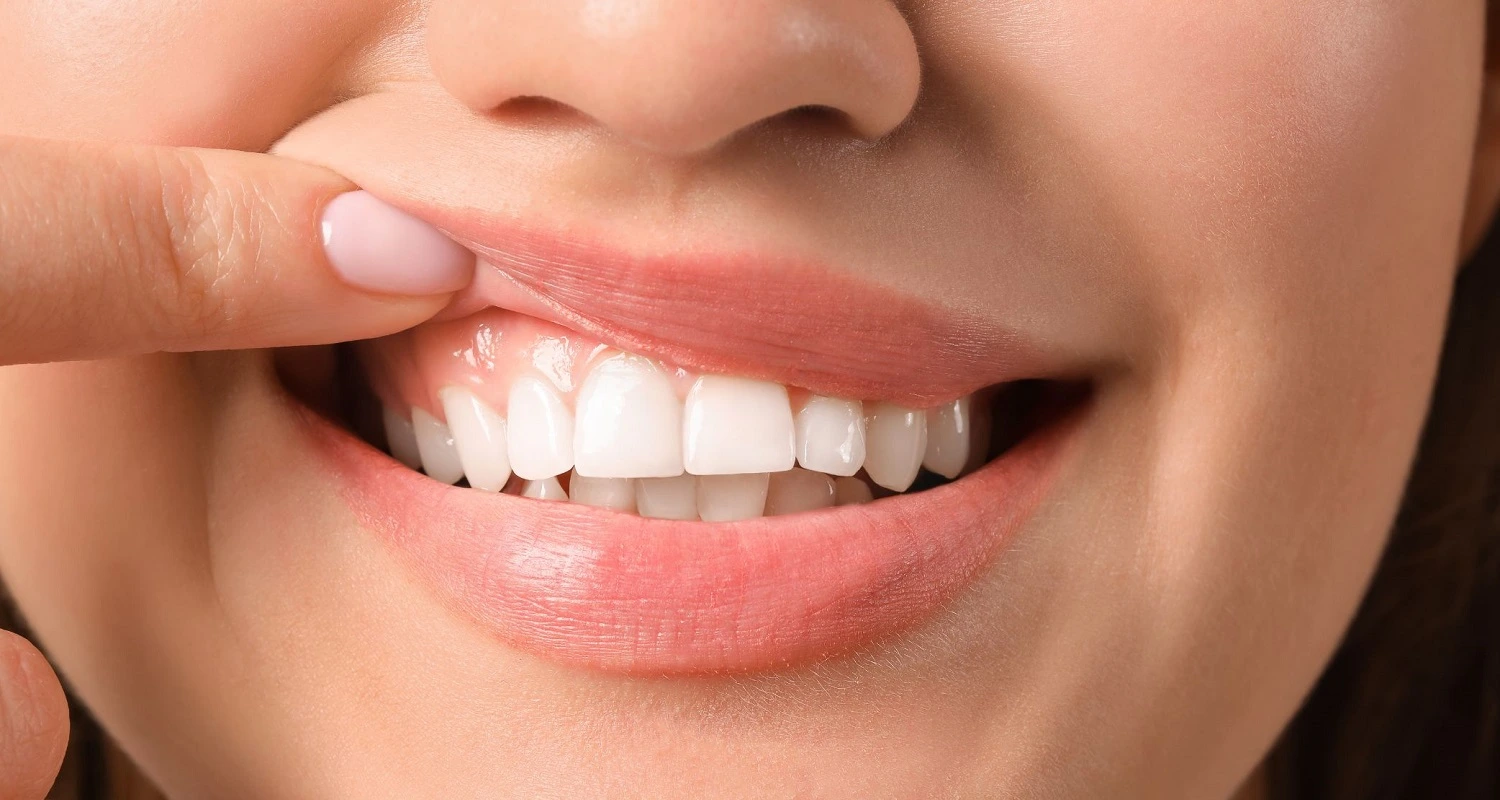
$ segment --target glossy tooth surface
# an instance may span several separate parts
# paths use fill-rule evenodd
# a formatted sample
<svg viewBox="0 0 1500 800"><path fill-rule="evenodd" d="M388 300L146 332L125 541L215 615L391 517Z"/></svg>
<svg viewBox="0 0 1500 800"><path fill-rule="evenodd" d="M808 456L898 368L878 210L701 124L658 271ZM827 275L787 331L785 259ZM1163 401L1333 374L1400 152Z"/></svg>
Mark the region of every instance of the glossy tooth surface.
<svg viewBox="0 0 1500 800"><path fill-rule="evenodd" d="M535 499L557 501L569 501L568 495L556 477L550 477L546 479L527 481L521 489L521 496Z"/></svg>
<svg viewBox="0 0 1500 800"><path fill-rule="evenodd" d="M850 477L837 477L835 481L835 504L840 506L864 504L873 501L873 494L868 485L858 478Z"/></svg>
<svg viewBox="0 0 1500 800"><path fill-rule="evenodd" d="M853 476L862 467L866 457L866 437L864 413L860 402L813 395L796 416L796 442L797 462L803 468L838 476Z"/></svg>
<svg viewBox="0 0 1500 800"><path fill-rule="evenodd" d="M639 479L636 483L636 507L641 517L677 520L697 520L697 477L685 474L676 477Z"/></svg>
<svg viewBox="0 0 1500 800"><path fill-rule="evenodd" d="M820 473L798 468L776 473L770 476L768 493L764 511L765 516L778 516L832 507L835 503L835 487L833 479Z"/></svg>
<svg viewBox="0 0 1500 800"><path fill-rule="evenodd" d="M687 472L698 475L717 475L772 472L790 469L794 463L795 434L789 399L785 387L780 384L743 378L705 375L697 380L689 392L684 405L683 426L683 461Z"/></svg>
<svg viewBox="0 0 1500 800"><path fill-rule="evenodd" d="M509 444L508 454L511 466L516 475L528 480L538 480L564 474L573 468L574 416L557 392L546 381L530 375L524 375L513 381L508 398Z"/></svg>
<svg viewBox="0 0 1500 800"><path fill-rule="evenodd" d="M702 476L697 479L697 505L700 519L709 522L724 522L761 517L766 503L769 481L769 474Z"/></svg>
<svg viewBox="0 0 1500 800"><path fill-rule="evenodd" d="M867 453L864 468L873 482L892 491L904 491L911 486L919 471L926 451L927 437L925 412L886 403L877 403L866 408Z"/></svg>
<svg viewBox="0 0 1500 800"><path fill-rule="evenodd" d="M581 476L607 478L673 477L683 472L682 447L682 407L667 376L650 360L627 354L618 354L594 366L578 392L573 443L575 471ZM576 503L577 491L569 491Z"/></svg>
<svg viewBox="0 0 1500 800"><path fill-rule="evenodd" d="M439 392L445 415L464 473L472 487L489 491L501 491L509 479L511 472L507 449L507 421L468 390L457 387L446 387Z"/></svg>
<svg viewBox="0 0 1500 800"><path fill-rule="evenodd" d="M922 465L929 470L950 479L958 477L969 461L974 422L971 414L972 396L965 397L927 412L927 443Z"/></svg>
<svg viewBox="0 0 1500 800"><path fill-rule="evenodd" d="M575 472L570 481L569 488L569 497L572 503L629 512L635 511L635 481L623 478L598 478L582 476Z"/></svg>
<svg viewBox="0 0 1500 800"><path fill-rule="evenodd" d="M414 432L424 471L435 480L450 484L456 483L464 477L463 467L460 461L453 437L449 427L422 409L414 407L412 412Z"/></svg>
<svg viewBox="0 0 1500 800"><path fill-rule="evenodd" d="M414 470L421 469L422 463L418 443L412 423L400 414L387 407L382 407L382 416L388 447L393 457L403 464Z"/></svg>

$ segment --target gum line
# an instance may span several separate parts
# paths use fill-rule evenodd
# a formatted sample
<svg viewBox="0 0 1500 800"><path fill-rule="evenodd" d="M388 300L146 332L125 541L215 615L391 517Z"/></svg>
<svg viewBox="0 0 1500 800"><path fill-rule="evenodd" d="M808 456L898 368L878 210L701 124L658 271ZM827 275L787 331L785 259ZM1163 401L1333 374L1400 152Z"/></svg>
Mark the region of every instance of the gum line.
<svg viewBox="0 0 1500 800"><path fill-rule="evenodd" d="M359 345L359 354L370 383L385 409L385 428L394 456L450 484L467 476L472 486L544 499L561 499L676 519L693 505L681 498L708 488L715 497L760 493L754 513L786 513L871 500L871 484L896 492L907 490L923 466L950 479L979 464L988 432L978 431L971 397L926 411L819 396L778 384L726 376L704 376L612 349L586 335L515 312L491 309L462 319L424 325L404 333ZM627 414L631 392L652 386L662 386L654 407L675 410L663 416ZM555 408L567 430L547 424L512 425L509 418L537 421L539 406ZM514 402L526 402L532 413L520 417ZM928 441L929 416L940 432ZM511 479L511 462L527 482Z"/></svg>

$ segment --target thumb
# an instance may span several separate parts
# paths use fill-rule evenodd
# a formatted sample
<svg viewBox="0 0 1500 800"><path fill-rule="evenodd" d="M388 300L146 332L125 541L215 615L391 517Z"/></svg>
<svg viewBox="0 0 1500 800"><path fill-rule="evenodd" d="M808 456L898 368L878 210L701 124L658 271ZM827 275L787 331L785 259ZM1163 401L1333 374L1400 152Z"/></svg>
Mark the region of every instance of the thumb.
<svg viewBox="0 0 1500 800"><path fill-rule="evenodd" d="M4 800L40 800L47 796L60 767L67 745L69 729L68 709L61 685L43 655L28 640L8 631L0 630L0 797Z"/></svg>
<svg viewBox="0 0 1500 800"><path fill-rule="evenodd" d="M472 276L473 256L432 227L364 193L327 169L268 155L229 151L89 144L0 136L0 364L109 357L163 351L234 349L324 343L378 336L410 327L435 314Z"/></svg>

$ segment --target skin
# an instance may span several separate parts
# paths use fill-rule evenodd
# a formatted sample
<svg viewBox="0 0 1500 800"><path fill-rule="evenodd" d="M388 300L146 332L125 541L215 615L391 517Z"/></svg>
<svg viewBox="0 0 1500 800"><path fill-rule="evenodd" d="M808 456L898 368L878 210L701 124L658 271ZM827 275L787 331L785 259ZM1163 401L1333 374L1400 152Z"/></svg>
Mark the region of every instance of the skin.
<svg viewBox="0 0 1500 800"><path fill-rule="evenodd" d="M91 4L12 0L0 8L0 48L13 63L0 92L0 134L266 151L333 170L213 153L210 175L252 176L262 195L300 209L353 183L383 194L480 207L558 226L585 224L625 249L661 236L792 250L952 309L1010 323L1095 367L1099 399L1064 477L1017 545L931 624L855 657L779 673L691 679L627 679L564 669L505 648L434 602L354 520L294 429L258 347L379 335L431 315L441 300L356 298L318 277L311 227L276 233L286 272L229 288L307 282L339 321L297 322L301 292L272 293L260 310L286 327L223 323L210 302L185 317L149 311L153 283L115 278L134 264L83 229L118 193L69 191L77 174L131 172L163 152L46 148L12 161L0 213L27 248L0 265L41 285L55 315L0 326L1 362L117 357L0 369L0 435L0 571L55 664L129 754L172 797L414 796L1227 797L1245 782L1320 671L1355 608L1391 523L1425 410L1455 268L1494 211L1497 160L1479 0L1398 0L1376 4L1264 0L1255 3L913 2L771 0L724 9L704 2L248 1L211 9L156 0ZM777 38L788 15L833 22L808 51ZM67 237L21 216L38 197L57 198ZM216 251L227 276L253 275L246 253ZM120 343L99 322L142 319ZM842 114L779 113L817 103ZM196 194L223 183L181 178Z"/></svg>

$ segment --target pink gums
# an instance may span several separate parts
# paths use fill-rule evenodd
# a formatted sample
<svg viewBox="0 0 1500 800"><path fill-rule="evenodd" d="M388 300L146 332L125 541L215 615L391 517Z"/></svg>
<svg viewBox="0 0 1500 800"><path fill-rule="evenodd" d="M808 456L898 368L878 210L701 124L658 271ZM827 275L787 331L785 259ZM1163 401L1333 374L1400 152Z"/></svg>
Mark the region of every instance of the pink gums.
<svg viewBox="0 0 1500 800"><path fill-rule="evenodd" d="M533 317L505 309L489 308L459 319L427 323L402 333L358 343L356 347L372 388L385 405L409 416L411 407L419 407L438 418L444 418L438 392L449 385L466 388L503 416L507 414L508 394L512 382L523 374L541 378L553 387L569 407L589 370L605 356L615 351L597 339ZM663 364L681 399L700 374ZM799 407L807 392L791 389L794 408Z"/></svg>

